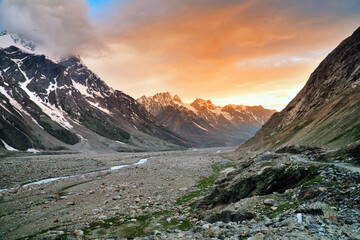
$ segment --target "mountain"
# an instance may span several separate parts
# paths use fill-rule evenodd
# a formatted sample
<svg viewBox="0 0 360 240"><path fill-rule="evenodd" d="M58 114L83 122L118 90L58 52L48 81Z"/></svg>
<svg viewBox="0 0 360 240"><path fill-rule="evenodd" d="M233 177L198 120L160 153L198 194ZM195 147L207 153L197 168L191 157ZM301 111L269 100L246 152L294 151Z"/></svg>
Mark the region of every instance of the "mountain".
<svg viewBox="0 0 360 240"><path fill-rule="evenodd" d="M211 189L193 200L194 211L202 219L212 223L223 222L240 222L242 229L250 229L255 225L262 229L275 229L277 230L255 234L251 238L266 239L282 239L287 236L292 236L291 239L318 239L319 231L310 230L317 219L323 219L317 223L330 235L323 239L329 239L342 229L358 229L350 219L360 206L357 197L360 193L360 189L353 186L360 184L359 166L360 162L360 27L353 34L342 42L324 59L311 75L305 86L289 104L280 112L274 114L252 138L240 146L236 152L226 155L236 163L218 173L218 177ZM348 238L356 238L351 235L345 236L340 234L335 239ZM212 225L207 225L206 229L211 229ZM290 224L296 222L297 228Z"/></svg>
<svg viewBox="0 0 360 240"><path fill-rule="evenodd" d="M243 142L253 136L258 129L262 126L275 111L263 108L262 106L247 106L230 104L223 107L216 106L209 100L203 100L198 98L190 104L183 103L178 95L172 96L168 93L160 93L149 97L143 96L136 100L141 104L164 125L172 131L190 141L194 144L201 147L220 146L233 146Z"/></svg>
<svg viewBox="0 0 360 240"><path fill-rule="evenodd" d="M135 100L122 92L111 88L89 69L85 65L79 57L71 57L61 61L51 58L36 50L35 46L10 33L4 32L0 35L0 110L1 114L0 123L0 147L9 149L28 150L40 149L44 150L107 151L122 151L159 150L179 148L190 145L187 142L164 127Z"/></svg>
<svg viewBox="0 0 360 240"><path fill-rule="evenodd" d="M325 58L311 75L305 86L289 104L280 112L273 115L269 120L257 133L254 137L241 146L239 150L244 149L274 149L292 145L300 145L314 147L337 148L350 147L359 144L360 138L360 27L353 34L342 42Z"/></svg>

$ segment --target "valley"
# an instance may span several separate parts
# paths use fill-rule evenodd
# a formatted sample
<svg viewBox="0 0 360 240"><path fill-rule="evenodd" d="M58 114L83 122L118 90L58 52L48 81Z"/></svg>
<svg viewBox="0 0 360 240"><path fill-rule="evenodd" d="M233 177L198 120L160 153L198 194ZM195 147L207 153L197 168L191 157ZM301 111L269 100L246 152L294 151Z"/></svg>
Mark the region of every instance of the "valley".
<svg viewBox="0 0 360 240"><path fill-rule="evenodd" d="M175 203L180 197L197 190L196 184L200 177L207 177L214 174L212 166L228 166L233 165L232 161L217 155L220 151L224 153L235 150L232 148L212 148L208 149L190 149L186 151L131 153L105 154L76 154L11 157L0 160L0 171L2 178L0 182L0 189L9 188L0 192L0 239L16 239L31 236L36 236L40 238L42 232L50 239L49 232L56 229L54 236L61 235L61 231L71 236L78 227L87 233L87 237L100 237L109 235L106 229L99 229L92 232L87 231L93 223L115 218L117 222L123 220L130 221L140 216L162 212L166 212L171 217L179 206ZM55 181L27 186L24 185L46 178L55 178L69 176ZM145 232L150 235L155 229L166 230L162 225L158 226L155 225ZM117 232L122 236L130 236L134 233L130 232ZM146 159L149 161L138 164L140 159ZM115 166L130 165L124 169ZM171 227L179 227L174 222ZM103 236L100 230L105 231ZM124 230L118 227L118 231Z"/></svg>
<svg viewBox="0 0 360 240"><path fill-rule="evenodd" d="M359 205L360 187L360 167L348 163L316 161L314 152L307 150L297 153L283 151L262 153L246 152L234 155L234 148L208 148L183 151L106 154L76 154L9 157L1 160L1 188L9 188L0 190L0 236L4 239L137 239L232 239L237 238L264 239L346 239L359 237L360 217ZM37 184L30 184L45 178L61 178L56 180ZM32 171L31 167L35 167L38 171Z"/></svg>
<svg viewBox="0 0 360 240"><path fill-rule="evenodd" d="M230 15L218 9L220 3L177 8L174 0L168 7L181 11L192 12L204 5L217 21L213 27L209 17L204 17L211 28L200 32L190 20L193 30L186 34L175 34L188 40L183 47L176 37L168 38L160 33L167 28L161 13L168 11L166 6L150 16L161 14L159 21L148 21L155 25L142 30L141 41L131 38L137 34L129 30L148 22L146 12L141 10L141 4L131 7L136 13L132 19L141 18L136 24L125 24L117 30L121 37L101 40L108 43L109 57L99 51L97 61L113 59L106 72L119 71L115 79L119 80L120 90L114 89L106 82L87 67L80 56L95 50L90 46L79 52L72 49L57 56L50 48L44 43L55 37L34 37L40 33L36 28L29 30L33 34L13 33L0 28L0 239L13 240L117 240L121 239L154 240L179 239L244 240L308 239L329 240L360 240L360 27L341 42L320 63L311 74L301 90L295 89L295 82L304 77L301 69L307 68L328 50L330 45L320 48L309 33L303 35L290 28L277 37L273 29L284 30L278 27L266 31L228 28L240 35L228 35L234 39L222 45L213 30L227 29L227 22L252 9L256 2L234 7L229 1ZM168 51L160 51L154 45L162 45L162 38L169 40ZM58 6L48 13L75 9L57 2ZM191 32L201 33L214 43L191 37ZM173 96L167 90L183 94L185 99L196 99L185 104L177 94ZM200 47L204 50L187 53L188 45ZM76 1L83 10L83 14L87 12L86 1ZM156 41L143 37L151 33L160 36ZM190 26L183 26L178 29L170 26L171 32L185 30ZM122 52L122 57L113 57L110 50ZM39 9L53 1L38 1ZM242 104L248 101L257 105L232 104L231 100ZM241 38L247 34L255 38L250 41ZM130 96L121 90L131 90L136 95ZM65 45L78 45L72 38ZM88 26L85 15L81 28ZM314 32L322 33L322 23ZM11 5L9 1L0 1L0 11L3 3ZM225 105L221 106L213 103L210 98ZM306 43L302 48L297 45L297 41ZM306 23L301 28L313 24L305 19ZM281 1L274 1L277 10ZM162 31L152 31L159 25ZM177 60L181 65L171 67ZM259 36L271 35L268 40ZM125 77L127 85L120 85ZM184 21L175 20L176 26ZM129 67L127 61L136 63ZM205 49L213 53L205 55ZM146 89L148 85L155 89Z"/></svg>

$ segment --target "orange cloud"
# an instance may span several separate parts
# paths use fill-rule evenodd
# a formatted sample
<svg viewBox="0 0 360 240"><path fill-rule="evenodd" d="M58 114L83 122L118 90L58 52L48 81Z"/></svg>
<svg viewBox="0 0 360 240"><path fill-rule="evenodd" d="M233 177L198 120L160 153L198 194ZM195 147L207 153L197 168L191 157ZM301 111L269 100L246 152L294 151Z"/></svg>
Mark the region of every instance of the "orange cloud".
<svg viewBox="0 0 360 240"><path fill-rule="evenodd" d="M216 99L222 103L221 99L238 99L242 96L250 96L273 91L300 89L316 66L325 55L357 27L360 16L356 1L349 0L346 6L338 1L282 1L271 0L267 1L250 0L246 1L218 1L212 0L186 1L167 1L163 0L147 1L133 1L123 8L112 7L118 11L107 19L102 27L105 33L105 41L109 47L111 55L100 59L85 59L85 62L111 85L135 97L145 94L149 95L162 91L177 93L185 99L191 100L197 97ZM265 106L277 105L282 103L263 102ZM282 98L283 106L291 99Z"/></svg>

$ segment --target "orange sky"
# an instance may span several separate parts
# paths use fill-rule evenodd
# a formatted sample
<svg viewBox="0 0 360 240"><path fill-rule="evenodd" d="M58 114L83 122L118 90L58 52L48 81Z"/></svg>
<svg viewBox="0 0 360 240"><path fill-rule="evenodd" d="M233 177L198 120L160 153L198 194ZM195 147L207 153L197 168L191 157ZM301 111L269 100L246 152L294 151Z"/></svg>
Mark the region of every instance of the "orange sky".
<svg viewBox="0 0 360 240"><path fill-rule="evenodd" d="M325 56L342 40L353 32L360 23L359 4L357 0L340 1L330 0L305 1L277 0L220 1L214 0L184 1L155 0L151 1L139 0L137 1L117 1L102 9L92 21L100 31L107 50L100 56L94 56L90 54L83 59L87 65L113 88L121 90L135 98L145 95L152 95L159 92L168 91L172 94L178 94L186 103L198 98L211 99L215 104L222 105L229 103L252 105L259 105L280 110L292 99L305 83L310 74Z"/></svg>

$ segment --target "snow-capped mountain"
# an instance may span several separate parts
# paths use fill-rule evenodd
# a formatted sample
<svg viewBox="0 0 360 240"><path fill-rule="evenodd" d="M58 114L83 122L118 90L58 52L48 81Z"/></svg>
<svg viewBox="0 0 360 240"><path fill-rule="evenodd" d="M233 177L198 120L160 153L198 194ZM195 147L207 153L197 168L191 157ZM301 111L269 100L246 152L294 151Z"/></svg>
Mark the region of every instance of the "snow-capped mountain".
<svg viewBox="0 0 360 240"><path fill-rule="evenodd" d="M0 110L1 114L0 123L0 148L5 147L9 150L19 149L20 150L37 149L54 150L63 149L83 151L93 150L104 151L144 150L146 149L159 150L189 145L188 143L167 129L150 114L134 99L120 91L112 89L96 75L86 67L79 57L73 57L60 61L52 59L36 49L36 46L29 42L22 40L16 35L3 32L0 37Z"/></svg>
<svg viewBox="0 0 360 240"><path fill-rule="evenodd" d="M136 100L141 104L162 123L172 131L194 143L198 146L232 146L240 143L252 137L255 133L270 117L276 111L263 108L262 106L247 106L230 104L223 107L216 106L209 100L203 100L198 98L190 104L183 103L178 95L172 96L168 93L160 93L149 97L143 96Z"/></svg>

